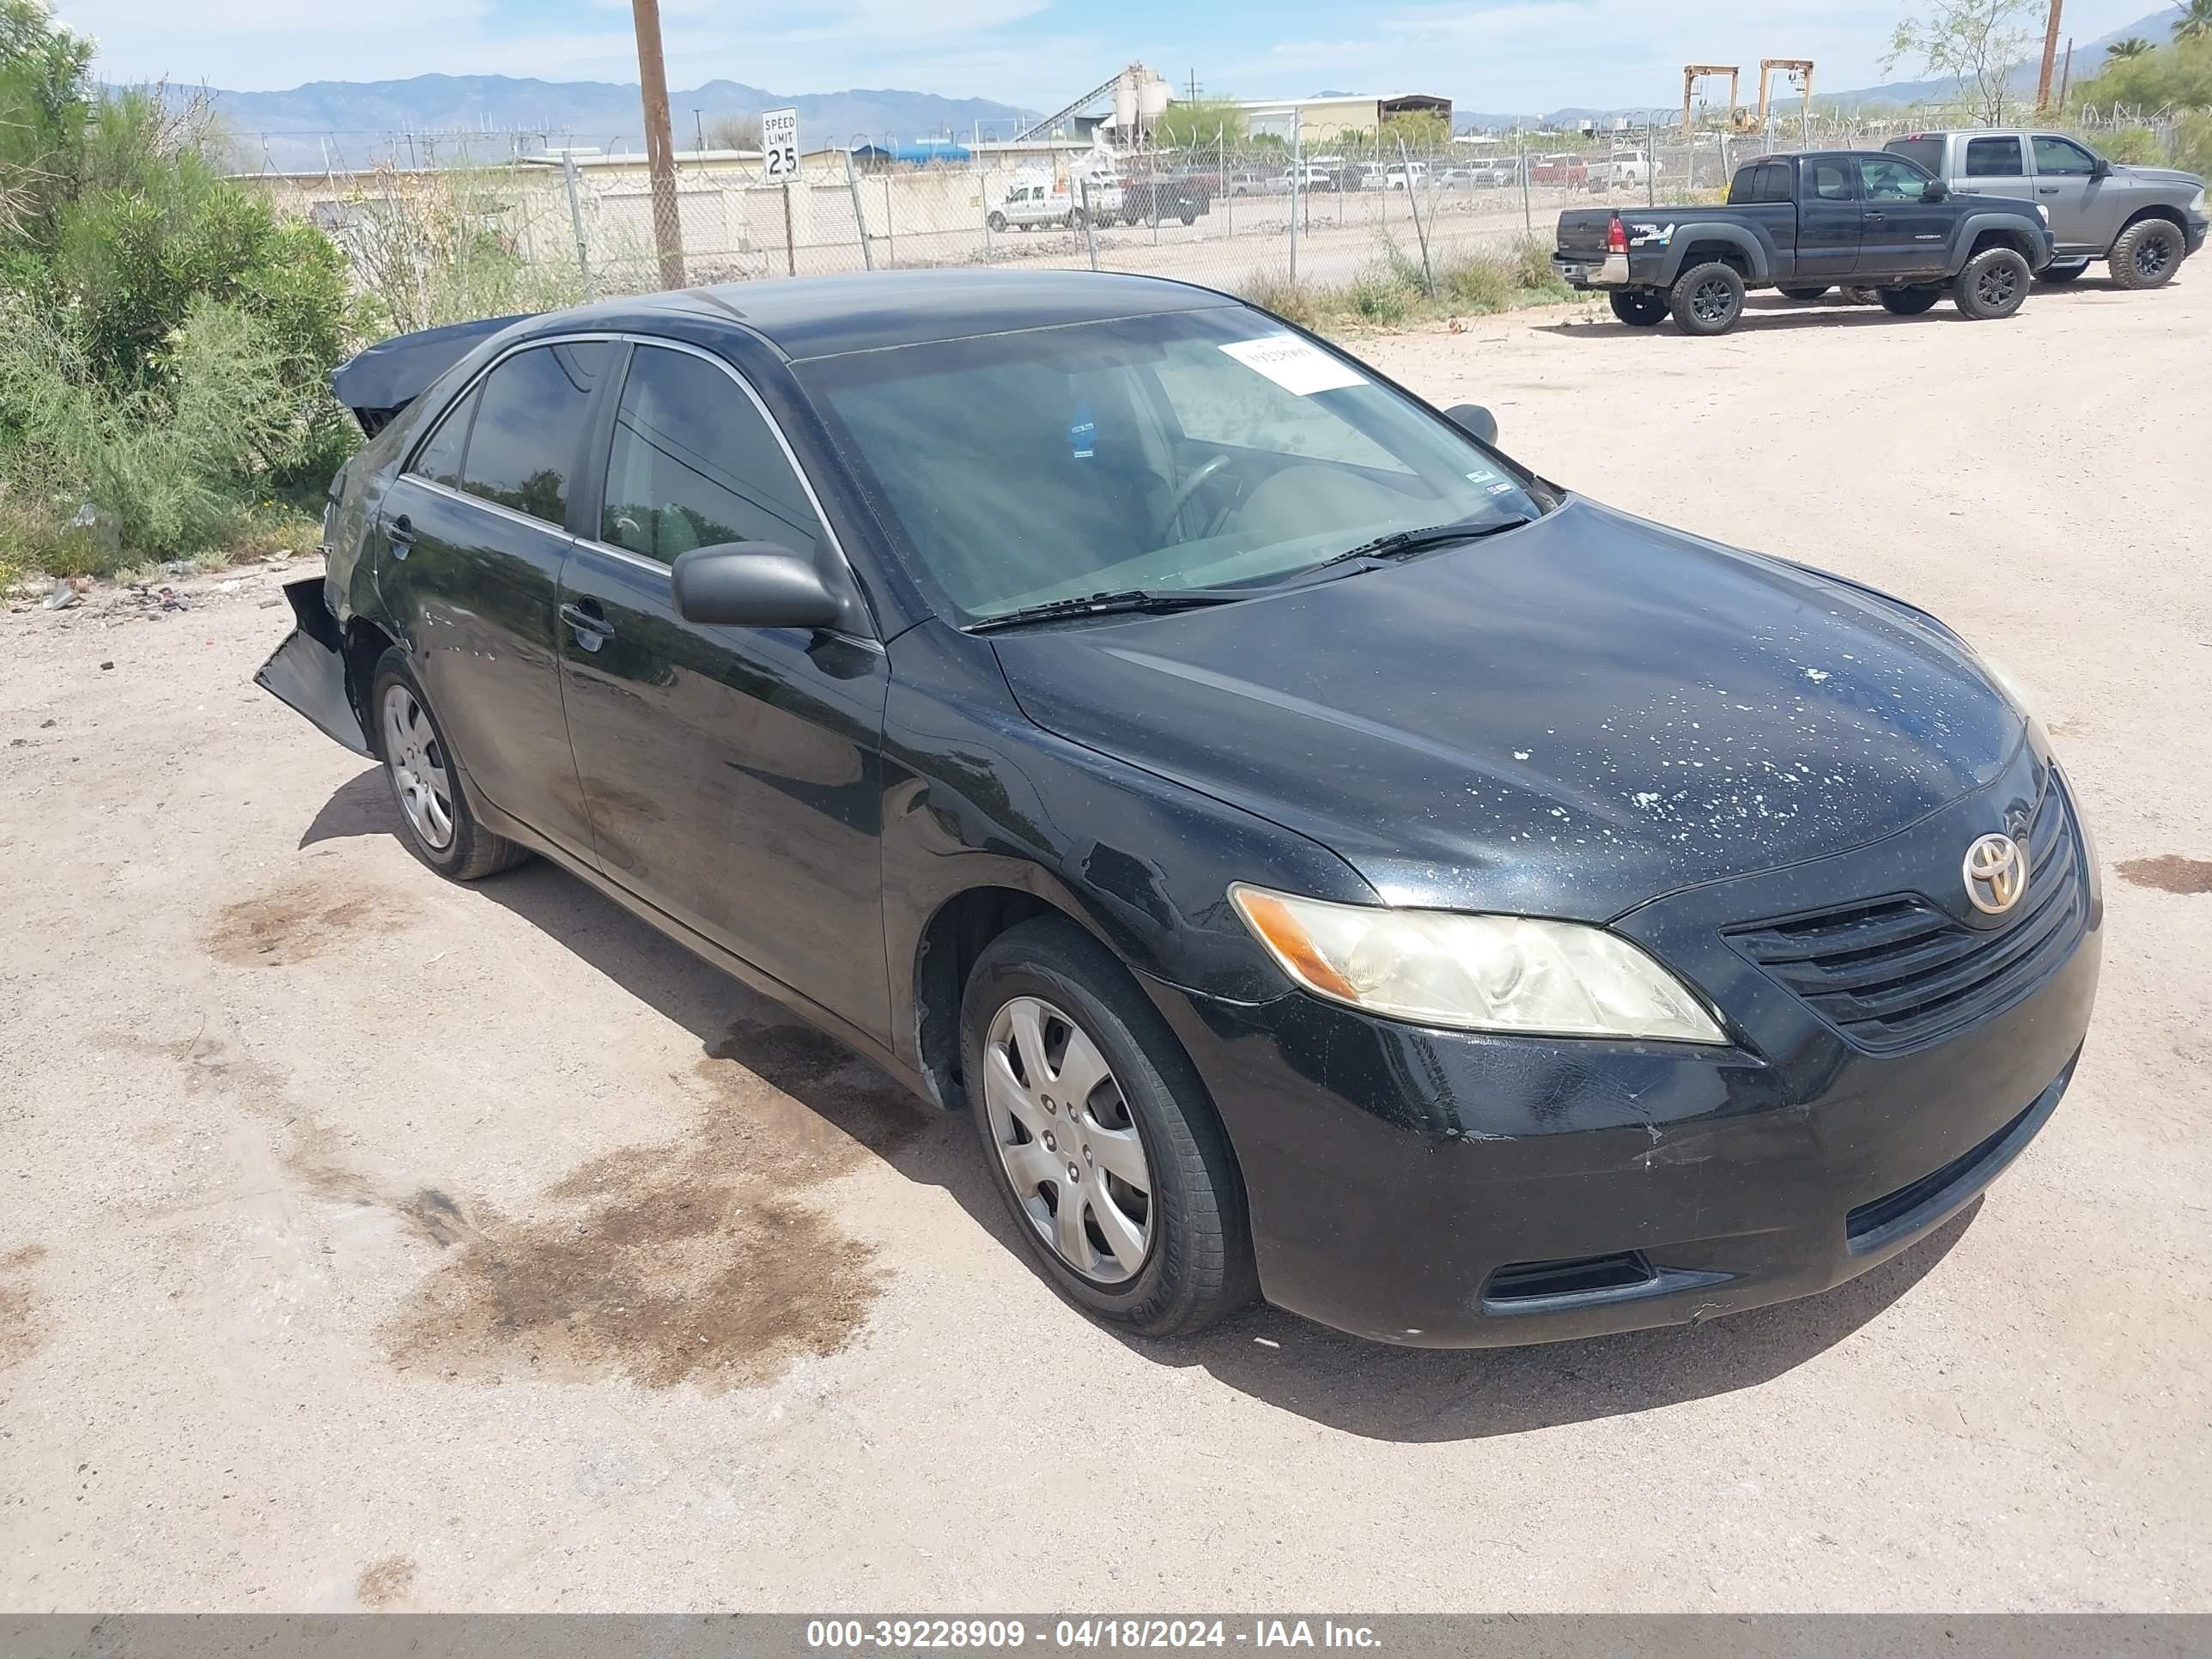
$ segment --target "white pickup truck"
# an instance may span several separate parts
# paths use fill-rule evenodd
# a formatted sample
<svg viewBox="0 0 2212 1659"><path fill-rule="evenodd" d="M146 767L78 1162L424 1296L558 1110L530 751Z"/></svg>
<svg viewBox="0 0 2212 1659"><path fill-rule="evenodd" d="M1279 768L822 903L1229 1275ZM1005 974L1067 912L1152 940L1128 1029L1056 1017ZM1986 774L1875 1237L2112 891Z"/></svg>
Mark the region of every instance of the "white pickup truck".
<svg viewBox="0 0 2212 1659"><path fill-rule="evenodd" d="M1641 149L1615 149L1603 162L1592 162L1587 172L1587 186L1593 194L1616 189L1648 189L1655 173L1663 172L1663 167L1653 161Z"/></svg>

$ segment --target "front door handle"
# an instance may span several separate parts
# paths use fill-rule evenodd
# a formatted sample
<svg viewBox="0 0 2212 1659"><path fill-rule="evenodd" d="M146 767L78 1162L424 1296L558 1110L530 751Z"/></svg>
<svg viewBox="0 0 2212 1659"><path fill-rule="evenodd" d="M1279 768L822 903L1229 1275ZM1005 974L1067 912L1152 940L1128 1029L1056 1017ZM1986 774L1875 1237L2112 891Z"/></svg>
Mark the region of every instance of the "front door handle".
<svg viewBox="0 0 2212 1659"><path fill-rule="evenodd" d="M2054 195L2059 192L2059 186L2037 186L2038 194Z"/></svg>
<svg viewBox="0 0 2212 1659"><path fill-rule="evenodd" d="M408 515L403 513L386 521L383 527L395 558L404 561L416 539L416 533Z"/></svg>
<svg viewBox="0 0 2212 1659"><path fill-rule="evenodd" d="M1880 212L1869 211L1864 216L1864 223L1873 226L1881 226L1886 222L1885 215Z"/></svg>
<svg viewBox="0 0 2212 1659"><path fill-rule="evenodd" d="M596 601L586 600L580 603L565 603L559 607L559 617L574 632L578 645L585 650L595 652L605 643L613 638L613 630Z"/></svg>

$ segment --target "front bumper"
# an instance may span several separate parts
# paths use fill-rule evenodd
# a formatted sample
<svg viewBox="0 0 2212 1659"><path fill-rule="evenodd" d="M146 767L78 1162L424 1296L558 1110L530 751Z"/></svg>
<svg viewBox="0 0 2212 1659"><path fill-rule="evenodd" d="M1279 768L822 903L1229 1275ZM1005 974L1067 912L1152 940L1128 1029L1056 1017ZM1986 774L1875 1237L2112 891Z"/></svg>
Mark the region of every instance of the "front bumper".
<svg viewBox="0 0 2212 1659"><path fill-rule="evenodd" d="M2185 253L2193 254L2201 250L2206 240L2209 227L2212 227L2212 219L2203 218L2186 219L2185 225Z"/></svg>
<svg viewBox="0 0 2212 1659"><path fill-rule="evenodd" d="M1509 1346L1690 1322L1823 1291L1896 1255L1972 1200L2047 1122L2071 1079L2094 1003L2101 944L2101 902L2090 877L2086 924L2070 955L2017 1001L1943 1040L1905 1053L1876 1054L1856 1046L1725 944L1718 927L1843 896L1897 890L1899 866L1922 867L1927 852L1955 871L1957 851L1984 830L2002 779L1888 843L1657 901L1615 924L1709 990L1738 1032L1733 1047L1514 1038L1422 1030L1292 994L1261 1006L1225 1003L1155 984L1149 988L1212 1091L1245 1176L1263 1292L1274 1304L1366 1338L1418 1346Z"/></svg>

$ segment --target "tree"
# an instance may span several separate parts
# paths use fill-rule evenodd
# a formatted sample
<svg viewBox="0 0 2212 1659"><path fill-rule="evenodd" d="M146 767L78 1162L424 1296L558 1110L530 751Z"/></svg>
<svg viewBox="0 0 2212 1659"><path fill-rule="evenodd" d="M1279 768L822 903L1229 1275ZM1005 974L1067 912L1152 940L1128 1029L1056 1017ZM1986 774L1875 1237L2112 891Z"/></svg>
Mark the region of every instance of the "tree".
<svg viewBox="0 0 2212 1659"><path fill-rule="evenodd" d="M2003 126L2014 96L2009 82L2012 70L2024 59L2033 35L2028 21L2044 9L2039 0L1935 0L1928 12L1899 21L1893 33L1890 50L1882 61L1885 74L1910 59L1930 76L1957 80L1963 98L1982 125Z"/></svg>
<svg viewBox="0 0 2212 1659"><path fill-rule="evenodd" d="M2141 37L2129 37L2107 46L2106 57L2114 59L2130 59L2145 57L2155 50L2152 43Z"/></svg>
<svg viewBox="0 0 2212 1659"><path fill-rule="evenodd" d="M758 115L747 114L720 118L706 129L709 146L714 149L758 152L763 145L762 123Z"/></svg>
<svg viewBox="0 0 2212 1659"><path fill-rule="evenodd" d="M1381 123L1379 132L1381 147L1385 157L1396 155L1401 146L1409 155L1436 152L1449 146L1450 131L1447 118L1437 111L1422 110L1405 112L1389 116Z"/></svg>
<svg viewBox="0 0 2212 1659"><path fill-rule="evenodd" d="M1152 134L1156 145L1168 149L1200 149L1223 144L1233 149L1243 146L1249 131L1246 113L1239 105L1227 100L1201 99L1171 102L1153 122Z"/></svg>
<svg viewBox="0 0 2212 1659"><path fill-rule="evenodd" d="M2177 0L2177 6L2182 15L2172 28L2173 39L2178 41L2199 41L2212 40L2212 0Z"/></svg>

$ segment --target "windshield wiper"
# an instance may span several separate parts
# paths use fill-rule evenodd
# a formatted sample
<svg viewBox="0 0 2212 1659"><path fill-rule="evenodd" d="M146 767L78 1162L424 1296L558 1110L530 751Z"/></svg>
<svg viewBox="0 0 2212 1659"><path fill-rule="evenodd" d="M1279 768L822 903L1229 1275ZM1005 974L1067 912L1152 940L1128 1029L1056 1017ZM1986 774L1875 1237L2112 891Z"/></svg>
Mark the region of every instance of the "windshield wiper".
<svg viewBox="0 0 2212 1659"><path fill-rule="evenodd" d="M967 625L969 633L978 633L1043 621L1116 613L1163 613L1233 602L1255 597L1251 590L1190 588L1173 590L1126 590L1045 602L986 617Z"/></svg>
<svg viewBox="0 0 2212 1659"><path fill-rule="evenodd" d="M1477 540L1522 526L1534 521L1533 518L1515 517L1498 523L1484 524L1465 521L1395 532L1356 546L1323 560L1309 569L1320 569L1361 559L1401 556L1448 545Z"/></svg>

